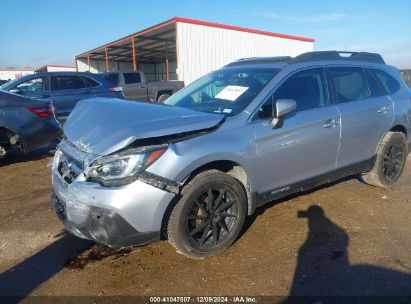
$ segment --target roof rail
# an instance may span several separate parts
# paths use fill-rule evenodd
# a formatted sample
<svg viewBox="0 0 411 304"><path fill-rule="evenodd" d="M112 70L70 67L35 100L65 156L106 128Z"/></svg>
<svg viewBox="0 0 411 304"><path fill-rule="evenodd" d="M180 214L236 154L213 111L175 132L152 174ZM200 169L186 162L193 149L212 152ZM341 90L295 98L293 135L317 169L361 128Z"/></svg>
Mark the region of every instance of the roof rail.
<svg viewBox="0 0 411 304"><path fill-rule="evenodd" d="M289 56L277 56L275 57L258 57L242 58L228 64L226 67L233 66L249 64L256 64L254 63L262 64L266 64L284 62L289 62L293 58Z"/></svg>
<svg viewBox="0 0 411 304"><path fill-rule="evenodd" d="M325 60L352 60L370 62L376 63L385 64L385 62L381 55L376 53L362 52L335 51L317 51L313 52L308 52L297 56L289 61L290 64L310 61Z"/></svg>

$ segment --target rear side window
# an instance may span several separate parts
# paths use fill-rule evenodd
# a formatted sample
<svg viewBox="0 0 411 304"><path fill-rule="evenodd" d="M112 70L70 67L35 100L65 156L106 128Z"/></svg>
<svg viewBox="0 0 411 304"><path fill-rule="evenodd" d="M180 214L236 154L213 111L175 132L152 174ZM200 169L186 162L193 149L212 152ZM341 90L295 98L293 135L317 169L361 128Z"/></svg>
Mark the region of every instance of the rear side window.
<svg viewBox="0 0 411 304"><path fill-rule="evenodd" d="M371 69L371 70L376 76L379 81L386 92L386 94L391 94L396 92L400 89L401 85L401 84L390 75L387 73L383 71L375 69Z"/></svg>
<svg viewBox="0 0 411 304"><path fill-rule="evenodd" d="M115 86L119 85L119 74L117 73L111 73L107 74L100 74L98 75L105 79L109 81L115 85Z"/></svg>
<svg viewBox="0 0 411 304"><path fill-rule="evenodd" d="M87 88L88 87L96 87L100 85L98 82L88 77L83 77L84 81L85 80Z"/></svg>
<svg viewBox="0 0 411 304"><path fill-rule="evenodd" d="M86 84L81 77L77 76L65 75L61 75L63 76L54 76L52 77L54 90L62 90L77 89L81 89L86 87Z"/></svg>
<svg viewBox="0 0 411 304"><path fill-rule="evenodd" d="M334 68L330 68L330 73L334 87L335 91L336 98L338 103L342 103L360 100L365 99L370 97L370 93L365 79L363 71L361 68L349 67L338 67Z"/></svg>
<svg viewBox="0 0 411 304"><path fill-rule="evenodd" d="M385 95L385 94L375 77L367 68L365 71L366 77L370 91L372 97L377 97Z"/></svg>
<svg viewBox="0 0 411 304"><path fill-rule="evenodd" d="M123 73L124 80L125 84L128 84L141 83L141 77L139 73Z"/></svg>
<svg viewBox="0 0 411 304"><path fill-rule="evenodd" d="M286 80L277 90L274 95L274 100L283 99L292 99L296 101L297 105L297 111L302 111L329 105L328 93L326 89L324 72L322 68L317 68L313 69L310 69L298 72Z"/></svg>

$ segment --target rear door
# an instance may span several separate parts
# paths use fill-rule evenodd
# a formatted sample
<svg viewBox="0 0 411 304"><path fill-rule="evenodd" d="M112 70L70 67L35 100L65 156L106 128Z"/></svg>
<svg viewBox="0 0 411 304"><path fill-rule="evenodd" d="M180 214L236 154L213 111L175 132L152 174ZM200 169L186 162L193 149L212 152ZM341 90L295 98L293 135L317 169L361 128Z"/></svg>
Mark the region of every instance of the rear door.
<svg viewBox="0 0 411 304"><path fill-rule="evenodd" d="M57 115L59 118L64 120L69 114L77 103L80 100L93 97L93 88L90 87L83 78L77 75L51 75L51 82L53 93L54 103L56 107Z"/></svg>
<svg viewBox="0 0 411 304"><path fill-rule="evenodd" d="M339 152L337 162L337 167L341 168L358 163L369 160L374 156L377 147L381 139L390 127L394 117L393 104L392 100L383 94L379 85L366 69L359 67L330 67L328 70L329 82L333 89L334 97L341 115L342 124L341 127L341 139Z"/></svg>
<svg viewBox="0 0 411 304"><path fill-rule="evenodd" d="M258 114L259 119L253 122L258 159L256 163L259 174L258 192L267 195L271 195L290 190L298 183L303 183L310 179L315 178L335 170L340 134L340 115L338 110L330 101L327 89L324 70L320 68L312 68L295 73L281 84L274 94L261 108ZM294 99L297 104L296 112L286 115L281 126L275 129L270 126L272 97L275 101L279 99Z"/></svg>
<svg viewBox="0 0 411 304"><path fill-rule="evenodd" d="M147 87L146 83L143 80L140 73L138 72L124 72L122 73L123 79L123 89L122 87L123 94L126 99L143 100L148 100Z"/></svg>

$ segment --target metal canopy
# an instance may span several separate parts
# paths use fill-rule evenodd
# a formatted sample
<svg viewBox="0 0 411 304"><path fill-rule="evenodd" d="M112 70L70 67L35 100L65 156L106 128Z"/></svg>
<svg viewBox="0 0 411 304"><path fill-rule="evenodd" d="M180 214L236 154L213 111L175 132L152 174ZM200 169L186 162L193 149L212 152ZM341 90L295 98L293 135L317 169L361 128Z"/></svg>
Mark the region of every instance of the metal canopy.
<svg viewBox="0 0 411 304"><path fill-rule="evenodd" d="M76 59L85 59L90 67L90 60L96 60L105 61L106 66L106 70L108 70L109 61L126 62L133 62L133 70L137 70L138 63L152 63L150 64L165 63L168 67L168 61L177 61L176 48L176 29L174 20L170 20L160 24L139 32L133 34L76 56Z"/></svg>

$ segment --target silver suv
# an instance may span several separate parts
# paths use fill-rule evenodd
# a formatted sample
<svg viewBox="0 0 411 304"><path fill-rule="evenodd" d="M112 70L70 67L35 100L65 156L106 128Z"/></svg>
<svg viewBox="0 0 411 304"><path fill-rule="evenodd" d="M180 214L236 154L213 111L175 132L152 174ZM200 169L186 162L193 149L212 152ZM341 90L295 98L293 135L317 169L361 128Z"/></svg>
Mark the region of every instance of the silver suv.
<svg viewBox="0 0 411 304"><path fill-rule="evenodd" d="M411 140L411 93L396 69L385 64L380 55L369 53L346 53L328 51L306 53L297 57L253 58L239 60L201 78L168 99L165 104L137 103L113 99L94 99L80 102L69 117L64 127L64 138L57 149L53 166L53 206L68 231L80 237L113 247L144 244L165 238L181 253L192 258L202 258L217 254L232 244L239 235L246 217L252 214L256 208L270 201L348 176L360 174L366 183L387 188L395 183L403 171Z"/></svg>

